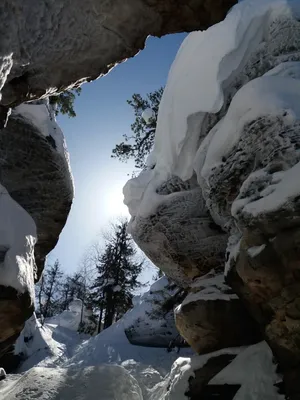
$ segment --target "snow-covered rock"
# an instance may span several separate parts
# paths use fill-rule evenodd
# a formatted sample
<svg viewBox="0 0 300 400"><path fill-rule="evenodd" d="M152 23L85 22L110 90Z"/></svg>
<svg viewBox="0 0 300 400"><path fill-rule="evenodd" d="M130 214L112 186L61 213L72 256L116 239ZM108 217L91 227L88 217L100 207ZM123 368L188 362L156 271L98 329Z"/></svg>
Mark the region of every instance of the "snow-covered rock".
<svg viewBox="0 0 300 400"><path fill-rule="evenodd" d="M66 221L73 198L73 182L70 171L69 160L62 133L45 101L45 104L30 104L22 105L14 110L5 129L1 130L0 143L0 152L6 156L0 158L1 183L16 202L26 210L36 223L38 235L35 250L35 260L38 268L37 272L38 278L43 270L45 258L57 243L58 237Z"/></svg>
<svg viewBox="0 0 300 400"><path fill-rule="evenodd" d="M162 347L167 348L171 342L175 345L179 345L182 340L175 326L174 315L173 308L179 303L183 297L182 291L175 285L170 282L167 277L162 277L151 286L149 290L140 297L139 301L135 303L134 311L135 317L132 316L128 322L125 321L125 333L130 343L137 345L145 346Z"/></svg>
<svg viewBox="0 0 300 400"><path fill-rule="evenodd" d="M279 362L285 377L289 397L299 399L300 348L298 339L300 334L299 293L300 280L299 267L299 230L300 194L298 173L300 169L300 133L299 129L300 103L300 1L285 0L244 0L232 8L225 20L204 32L195 32L189 35L183 43L171 68L159 110L154 148L149 158L149 168L127 183L124 189L125 202L132 217L130 228L136 242L155 263L167 264L166 274L173 277L173 271L177 271L177 281L182 280L185 286L190 286L193 279L204 274L201 262L196 263L200 275L194 275L195 270L186 266L187 254L193 254L194 249L200 249L199 262L207 234L207 227L201 219L207 210L220 232L229 233L226 255L218 264L225 268L226 281L239 296L262 330ZM187 305L197 298L203 308L203 317L196 322L202 328L215 319L207 312L218 301L204 299L216 294L210 287L188 295ZM161 187L172 179L182 182L180 186L164 195L160 191ZM202 195L190 202L192 189L185 187L196 174L199 186L192 187ZM204 234L195 235L193 215L200 216L198 220ZM216 323L222 318L217 318L208 328L223 332L226 328L226 321L220 330ZM164 239L167 218L170 222L171 239ZM202 335L194 338L184 334L190 342L201 344ZM161 255L172 254L173 270L169 258L161 261ZM233 304L235 300L222 298L222 304ZM201 314L199 310L186 320L191 321ZM182 278L190 273L191 279ZM185 331L192 332L191 325Z"/></svg>
<svg viewBox="0 0 300 400"><path fill-rule="evenodd" d="M222 19L227 11L235 1L223 1L217 4L208 4L203 0L191 0L175 5L173 1L165 0L163 8L158 4L137 0L133 3L127 0L111 0L104 2L75 0L71 2L64 0L58 5L44 0L38 2L33 11L30 0L5 0L1 5L1 28L0 35L3 39L0 48L0 90L2 89L1 105L8 106L17 104L69 88L70 86L95 79L109 71L115 64L135 55L143 48L146 38L150 35L160 36L170 33L202 29Z"/></svg>
<svg viewBox="0 0 300 400"><path fill-rule="evenodd" d="M135 241L153 263L161 269L174 281L181 287L186 287L196 277L222 265L226 247L227 237L214 222L209 214L203 198L201 190L195 179L185 182L178 178L173 177L163 183L154 195L152 203L152 207L160 203L157 209L149 216L144 217L138 214L132 217L130 231ZM124 188L124 192L130 189L130 185Z"/></svg>
<svg viewBox="0 0 300 400"><path fill-rule="evenodd" d="M6 378L6 370L5 372L4 368L0 368L0 381Z"/></svg>
<svg viewBox="0 0 300 400"><path fill-rule="evenodd" d="M12 346L16 338L21 331L25 321L33 311L34 279L36 272L36 266L34 256L34 248L36 240L36 226L33 220L27 212L18 204L13 200L5 188L0 183L0 218L1 222L0 235L0 290L1 294L0 303L0 364L9 370L13 364L12 355L7 355L5 361L3 358L4 354L12 352Z"/></svg>
<svg viewBox="0 0 300 400"><path fill-rule="evenodd" d="M45 104L33 104L23 105L14 110L6 127L1 130L0 141L1 198L0 205L1 231L0 236L0 283L1 287L0 312L0 359L2 354L11 351L10 345L15 341L25 322L33 312L33 284L39 277L43 269L46 255L54 248L69 213L73 197L73 184L69 166L69 161L62 134L51 113ZM3 358L0 363L5 363Z"/></svg>
<svg viewBox="0 0 300 400"><path fill-rule="evenodd" d="M229 286L224 283L224 274L212 271L208 274L195 280L191 286L188 294L180 305L175 310L175 315L176 325L180 333L196 352L200 354L206 353L229 347L247 345L255 343L261 340L261 336L254 320L250 317L242 303L238 297Z"/></svg>
<svg viewBox="0 0 300 400"><path fill-rule="evenodd" d="M226 349L201 356L189 358L179 358L174 364L169 376L165 381L165 385L156 392L156 396L152 396L151 400L180 400L192 398L211 398L216 397L224 399L242 400L246 399L253 400L283 400L285 397L279 393L277 384L281 382L281 378L276 372L276 366L273 362L271 349L264 342L245 348Z"/></svg>

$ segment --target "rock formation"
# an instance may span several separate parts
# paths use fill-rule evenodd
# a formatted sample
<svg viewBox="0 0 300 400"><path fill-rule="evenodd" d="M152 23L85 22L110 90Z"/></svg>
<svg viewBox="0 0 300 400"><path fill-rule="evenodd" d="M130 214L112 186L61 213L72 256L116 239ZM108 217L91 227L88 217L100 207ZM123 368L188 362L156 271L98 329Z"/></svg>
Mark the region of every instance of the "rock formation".
<svg viewBox="0 0 300 400"><path fill-rule="evenodd" d="M55 245L66 220L72 200L72 184L68 165L58 127L52 126L50 135L47 118L54 119L49 114L45 119L45 110L42 110L42 127L29 105L17 110L9 117L10 110L27 101L32 101L97 78L106 73L117 63L135 55L142 48L148 35L161 36L168 33L188 31L206 27L222 19L236 0L218 0L212 1L198 0L185 2L181 4L171 1L160 2L135 0L128 2L121 0L100 1L90 0L84 2L76 0L71 2L63 0L60 4L43 1L37 3L32 7L32 1L6 0L0 6L1 23L0 58L0 127L5 126L8 120L6 128L1 130L0 147L1 152L0 169L0 182L7 190L9 194L33 219L36 226L35 264L31 279L38 279L42 271L46 255ZM22 328L24 321L32 313L32 301L28 287L20 297L18 290L5 281L5 286L1 285L0 316L1 323L0 346L0 357L12 343ZM7 243L0 243L1 264L6 252ZM0 282L4 281L0 275Z"/></svg>
<svg viewBox="0 0 300 400"><path fill-rule="evenodd" d="M23 105L14 110L5 129L1 129L0 142L0 149L2 156L0 162L0 180L8 192L9 204L1 202L1 218L2 224L0 240L2 271L0 277L0 365L10 368L12 360L6 353L12 350L12 345L23 328L25 322L33 312L33 283L38 280L43 269L46 255L53 249L57 242L60 233L66 221L71 205L73 197L73 185L69 167L68 158L63 141L63 136L47 107L47 103ZM3 265L8 271L3 270ZM5 358L1 358L5 353Z"/></svg>
<svg viewBox="0 0 300 400"><path fill-rule="evenodd" d="M176 329L173 310L175 306L180 303L185 296L184 290L181 289L164 276L151 285L150 289L140 297L135 299L135 306L136 318L130 320L130 323L124 323L125 333L130 343L135 345L170 348L177 346L182 346L183 341Z"/></svg>
<svg viewBox="0 0 300 400"><path fill-rule="evenodd" d="M161 36L165 34L203 29L223 19L227 11L237 1L233 0L191 0L181 3L168 0L163 2L135 0L131 1L117 0L102 1L90 0L84 2L77 0L71 2L64 0L58 4L40 0L33 8L31 0L5 0L0 7L0 14L3 22L1 26L0 59L0 87L2 94L1 105L8 107L13 106L34 98L39 98L81 83L95 79L109 71L115 64L135 55L143 48L148 35Z"/></svg>
<svg viewBox="0 0 300 400"><path fill-rule="evenodd" d="M300 27L297 5L273 1L259 2L245 1L234 8L224 22L202 34L193 34L185 42L172 67L160 108L154 150L148 161L149 168L137 178L128 182L124 189L125 199L132 216L130 228L134 239L156 265L188 291L188 295L175 312L177 329L199 355L234 346L254 344L265 338L273 353L257 345L263 359L265 350L274 356L284 377L286 392L292 400L300 399L300 353L299 218L300 133L299 129L300 69ZM220 384L217 378L211 380L211 372L205 372L203 363L195 369L195 385L202 380L211 385ZM215 388L200 385L201 391L190 395L191 399L223 394ZM237 378L231 392L221 397L230 399L246 390ZM235 40L220 48L221 34L235 35ZM278 398L275 373L269 392L272 399ZM208 45L212 56L201 58ZM234 27L235 17L243 22ZM201 94L198 80L206 90ZM276 371L271 360L268 369ZM215 72L213 62L220 62ZM265 394L259 393L258 398L267 398Z"/></svg>

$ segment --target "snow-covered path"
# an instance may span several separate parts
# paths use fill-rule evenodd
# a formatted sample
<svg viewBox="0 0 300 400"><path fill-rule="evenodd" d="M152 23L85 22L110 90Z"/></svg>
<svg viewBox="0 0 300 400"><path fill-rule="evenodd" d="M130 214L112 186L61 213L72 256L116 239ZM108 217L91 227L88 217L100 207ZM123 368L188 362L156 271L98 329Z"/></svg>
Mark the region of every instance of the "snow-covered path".
<svg viewBox="0 0 300 400"><path fill-rule="evenodd" d="M47 368L38 367L32 368L2 392L2 400L32 400L36 399L43 400L117 400L143 400L141 390L136 380L122 367L105 365L104 366L81 368Z"/></svg>
<svg viewBox="0 0 300 400"><path fill-rule="evenodd" d="M130 311L119 321L95 337L77 333L78 323L78 317L76 313L66 312L46 321L43 327L34 316L28 321L16 347L17 351L23 353L26 358L18 370L18 374L8 375L6 379L0 383L0 400L7 400L113 400L161 400L155 394L155 387L162 384L173 363L177 359L178 355L176 351L169 352L164 348L142 347L130 344L124 332L125 324L135 319L141 310L137 307ZM186 349L181 351L181 355L191 354L190 350Z"/></svg>

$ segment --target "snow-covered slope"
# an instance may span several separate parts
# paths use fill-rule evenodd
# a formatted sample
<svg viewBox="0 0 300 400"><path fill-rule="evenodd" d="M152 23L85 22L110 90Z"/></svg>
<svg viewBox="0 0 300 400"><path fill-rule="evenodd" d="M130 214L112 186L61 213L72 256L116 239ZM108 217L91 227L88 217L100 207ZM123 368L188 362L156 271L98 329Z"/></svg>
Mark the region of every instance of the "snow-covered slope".
<svg viewBox="0 0 300 400"><path fill-rule="evenodd" d="M98 399L105 400L143 400L141 390L137 382L123 367L117 366L100 366L81 369L53 368L45 368L37 367L31 369L7 388L3 387L1 400L14 400L18 399L27 400L32 400L36 399L45 400L94 400ZM1 393L1 383L0 385L0 395Z"/></svg>
<svg viewBox="0 0 300 400"><path fill-rule="evenodd" d="M143 347L130 344L124 332L124 327L142 315L141 305L137 304L133 310L128 313L119 321L95 337L89 338L73 331L74 323L69 324L70 329L49 322L42 326L34 316L28 321L16 346L16 352L28 357L19 368L17 375L8 375L6 379L0 383L0 398L4 400L32 400L38 398L42 400L99 400L171 400L187 400L194 389L193 382L195 377L210 381L208 385L214 385L221 390L224 385L238 385L235 400L245 400L245 392L250 400L282 400L274 384L281 380L275 373L276 366L272 363L272 353L265 343L247 348L238 348L226 349L201 356L193 356L189 349L180 350L180 354L174 351L168 352L164 348ZM152 286L157 292L165 285L164 278ZM228 358L224 365L218 365L223 356ZM63 315L56 317L56 321L62 321ZM218 366L214 373L210 364ZM74 321L78 318L73 313ZM70 323L70 315L66 321ZM155 326L155 321L150 320Z"/></svg>

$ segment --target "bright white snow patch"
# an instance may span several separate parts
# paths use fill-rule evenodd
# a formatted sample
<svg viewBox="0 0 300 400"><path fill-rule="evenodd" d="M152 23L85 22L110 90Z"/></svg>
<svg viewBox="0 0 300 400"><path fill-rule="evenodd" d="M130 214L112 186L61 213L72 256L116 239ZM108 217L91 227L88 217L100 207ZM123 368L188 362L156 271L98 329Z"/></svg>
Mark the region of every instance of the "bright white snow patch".
<svg viewBox="0 0 300 400"><path fill-rule="evenodd" d="M6 373L4 369L5 368L0 368L0 380L2 380L6 378Z"/></svg>
<svg viewBox="0 0 300 400"><path fill-rule="evenodd" d="M142 117L146 123L147 124L151 123L151 122L155 117L154 111L152 109L148 108L147 109L143 111L142 116Z"/></svg>
<svg viewBox="0 0 300 400"><path fill-rule="evenodd" d="M34 284L33 282L36 269L34 255L34 247L36 240L36 227L34 221L26 211L17 203L12 199L6 189L0 184L0 218L1 222L0 233L0 284L6 286L10 286L23 293L28 289L33 299L34 291Z"/></svg>
<svg viewBox="0 0 300 400"><path fill-rule="evenodd" d="M224 300L227 301L238 299L237 295L233 293L232 289L224 282L224 274L215 275L214 271L213 271L202 277L195 280L190 287L191 291L186 297L183 301L181 305L186 305L190 303L203 300L206 301ZM176 310L179 311L177 307Z"/></svg>
<svg viewBox="0 0 300 400"><path fill-rule="evenodd" d="M65 310L61 313L52 317L46 319L47 324L56 325L59 327L65 328L75 332L77 332L79 328L80 323L82 322L88 325L93 324L89 318L90 314L90 310L85 307L80 299L74 299L69 305L69 309ZM94 325L93 328L97 328Z"/></svg>
<svg viewBox="0 0 300 400"><path fill-rule="evenodd" d="M134 346L130 344L125 334L125 329L137 325L137 321L142 320L149 323L149 330L154 330L161 326L162 320L158 319L151 319L148 314L155 311L155 300L161 301L164 295L162 289L166 287L168 283L167 277L162 277L150 287L150 290L137 299L135 307L129 311L119 320L110 327L106 329L96 336L83 343L73 358L70 359L70 365L80 365L84 366L93 365L97 365L101 363L121 363L129 359L147 365L158 366L160 373L166 374L177 357L175 352L167 353L166 348L145 347L141 346ZM183 354L191 354L191 349L182 349Z"/></svg>
<svg viewBox="0 0 300 400"><path fill-rule="evenodd" d="M225 349L199 356L195 356L191 358L178 358L173 365L170 373L165 381L164 389L158 388L156 390L156 394L150 399L157 400L182 400L187 399L186 392L188 392L189 386L189 380L195 376L195 372L201 368L212 358L225 354L231 354L235 355L241 352L242 348L229 348Z"/></svg>
<svg viewBox="0 0 300 400"><path fill-rule="evenodd" d="M23 375L10 389L5 391L2 400L28 399L51 400L93 400L97 399L106 400L143 400L141 390L136 380L121 366L105 366L90 367L82 369L72 368L33 368Z"/></svg>
<svg viewBox="0 0 300 400"><path fill-rule="evenodd" d="M46 358L52 359L62 357L65 351L65 346L62 344L54 340L52 336L52 330L45 324L43 327L37 319L35 314L33 314L30 319L26 321L25 326L15 344L14 353L21 356L24 361L21 366L20 371L25 371L38 364Z"/></svg>
<svg viewBox="0 0 300 400"><path fill-rule="evenodd" d="M273 362L273 354L266 342L262 342L249 347L238 355L231 363L211 380L209 384L221 385L224 384L241 384L241 387L235 395L234 400L275 400L284 399L285 395L279 395L274 384L278 383L279 376L276 373L276 366Z"/></svg>
<svg viewBox="0 0 300 400"><path fill-rule="evenodd" d="M254 258L258 255L265 249L266 245L264 244L263 244L259 246L254 246L249 248L247 251L247 253L251 256L249 257Z"/></svg>
<svg viewBox="0 0 300 400"><path fill-rule="evenodd" d="M289 206L293 201L296 197L300 195L299 177L300 175L300 163L298 163L290 169L286 171L284 171L279 182L272 184L268 187L268 192L262 193L260 194L264 197L250 203L250 199L246 203L243 208L242 212L251 216L256 217L261 214L264 214L268 212L273 212L285 206Z"/></svg>

